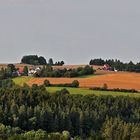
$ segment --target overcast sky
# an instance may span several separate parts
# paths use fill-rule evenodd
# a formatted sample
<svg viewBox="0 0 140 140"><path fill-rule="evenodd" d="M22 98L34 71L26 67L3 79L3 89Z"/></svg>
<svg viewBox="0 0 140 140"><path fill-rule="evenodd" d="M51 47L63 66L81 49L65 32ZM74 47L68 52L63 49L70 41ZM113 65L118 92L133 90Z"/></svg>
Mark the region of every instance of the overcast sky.
<svg viewBox="0 0 140 140"><path fill-rule="evenodd" d="M136 62L136 61L140 61L140 0L0 0L0 63L4 63L19 62L21 57L28 54L35 54L42 55L48 58L52 57L55 60L64 60L68 64L83 64L88 63L91 58L117 58L126 61L132 60Z"/></svg>

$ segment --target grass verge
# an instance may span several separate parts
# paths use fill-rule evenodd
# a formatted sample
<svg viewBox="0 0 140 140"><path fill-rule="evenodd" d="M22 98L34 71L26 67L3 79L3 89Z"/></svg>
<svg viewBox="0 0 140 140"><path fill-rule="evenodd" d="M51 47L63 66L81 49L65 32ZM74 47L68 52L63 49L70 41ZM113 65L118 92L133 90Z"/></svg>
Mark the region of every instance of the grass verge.
<svg viewBox="0 0 140 140"><path fill-rule="evenodd" d="M70 93L71 94L78 94L85 95L94 94L98 96L103 95L111 95L116 97L117 96L125 96L136 97L140 97L140 93L130 93L120 92L106 91L101 91L91 90L83 88L66 88ZM47 91L51 93L55 93L54 92L62 90L62 89L66 87L47 87Z"/></svg>

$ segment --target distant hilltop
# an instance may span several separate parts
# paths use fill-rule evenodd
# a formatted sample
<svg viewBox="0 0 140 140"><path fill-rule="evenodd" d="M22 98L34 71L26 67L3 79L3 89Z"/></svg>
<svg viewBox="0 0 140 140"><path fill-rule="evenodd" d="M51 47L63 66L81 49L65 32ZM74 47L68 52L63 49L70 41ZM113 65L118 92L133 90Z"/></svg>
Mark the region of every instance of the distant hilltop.
<svg viewBox="0 0 140 140"><path fill-rule="evenodd" d="M100 58L98 59L91 59L89 63L91 65L105 66L108 67L108 70L113 71L121 71L136 72L140 72L140 62L136 63L136 64L131 61L128 63L121 62L120 60L114 59L116 60L112 59L104 60Z"/></svg>
<svg viewBox="0 0 140 140"><path fill-rule="evenodd" d="M49 65L54 66L52 65L60 66L64 65L64 61L60 61L54 62L52 58L49 59L47 63L47 61L43 56L31 55L25 55L27 56L23 56L23 58L21 60L21 64L25 64L36 65Z"/></svg>

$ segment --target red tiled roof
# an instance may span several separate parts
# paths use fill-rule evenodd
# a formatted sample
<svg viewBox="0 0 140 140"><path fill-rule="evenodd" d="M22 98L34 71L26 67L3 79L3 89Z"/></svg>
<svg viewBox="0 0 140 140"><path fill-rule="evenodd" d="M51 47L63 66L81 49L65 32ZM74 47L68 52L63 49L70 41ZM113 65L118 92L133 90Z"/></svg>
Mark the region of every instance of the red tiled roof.
<svg viewBox="0 0 140 140"><path fill-rule="evenodd" d="M20 73L20 74L24 72L24 68L19 68L18 72Z"/></svg>

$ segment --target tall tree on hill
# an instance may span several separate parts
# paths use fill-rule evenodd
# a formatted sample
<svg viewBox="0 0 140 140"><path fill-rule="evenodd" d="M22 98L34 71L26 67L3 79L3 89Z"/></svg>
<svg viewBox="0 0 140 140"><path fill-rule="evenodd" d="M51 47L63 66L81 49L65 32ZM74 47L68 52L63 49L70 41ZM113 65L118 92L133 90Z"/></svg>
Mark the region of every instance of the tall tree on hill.
<svg viewBox="0 0 140 140"><path fill-rule="evenodd" d="M54 63L53 64L53 59L51 57L48 62L48 64L52 66Z"/></svg>
<svg viewBox="0 0 140 140"><path fill-rule="evenodd" d="M28 76L28 67L26 65L23 70L24 75L27 76Z"/></svg>
<svg viewBox="0 0 140 140"><path fill-rule="evenodd" d="M63 66L65 64L64 61L61 61L61 66Z"/></svg>
<svg viewBox="0 0 140 140"><path fill-rule="evenodd" d="M46 65L46 59L45 58L41 56L39 57L36 55L29 55L27 56L23 56L22 60L21 58L21 63L25 64L38 65Z"/></svg>
<svg viewBox="0 0 140 140"><path fill-rule="evenodd" d="M41 56L40 55L39 60L40 65L46 65L47 63L45 58Z"/></svg>

